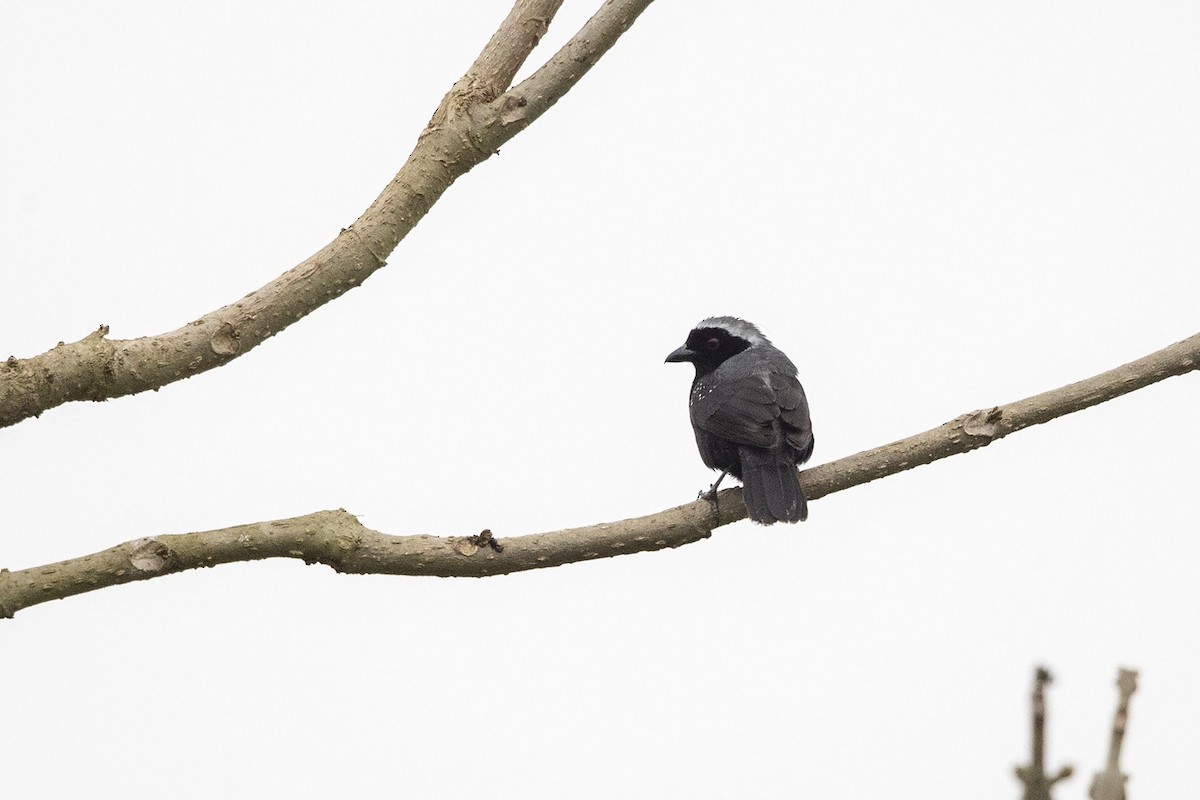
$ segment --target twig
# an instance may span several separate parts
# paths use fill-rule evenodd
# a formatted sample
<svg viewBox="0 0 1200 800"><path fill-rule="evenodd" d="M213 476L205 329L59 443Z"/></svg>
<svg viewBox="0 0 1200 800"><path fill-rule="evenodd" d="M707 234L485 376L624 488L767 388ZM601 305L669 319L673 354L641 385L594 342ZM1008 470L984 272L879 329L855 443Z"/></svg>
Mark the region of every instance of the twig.
<svg viewBox="0 0 1200 800"><path fill-rule="evenodd" d="M498 539L480 534L464 537L390 536L367 529L346 511L323 511L295 518L237 526L219 530L138 539L92 555L13 572L0 569L0 616L8 617L29 606L105 587L218 564L284 556L327 565L341 572L466 577L481 577L685 545L708 537L715 528L746 517L740 488L720 491L719 519L708 501L700 500L644 517L581 528ZM1200 361L1200 334L1095 377L1000 407L965 414L933 430L804 471L800 480L810 500L946 457L983 447L1006 435L1097 404L1170 377L1194 370Z"/></svg>
<svg viewBox="0 0 1200 800"><path fill-rule="evenodd" d="M1121 750L1128 720L1129 705L1132 694L1136 691L1137 671L1120 668L1117 683L1119 694L1117 708L1114 714L1113 725L1105 770L1096 774L1089 791L1089 796L1094 800L1126 800L1126 784L1129 776L1121 772L1119 763Z"/></svg>
<svg viewBox="0 0 1200 800"><path fill-rule="evenodd" d="M1031 748L1031 761L1028 766L1015 768L1016 776L1024 785L1023 800L1051 800L1053 785L1073 775L1073 768L1069 765L1064 765L1054 777L1045 774L1045 721L1046 717L1045 686L1052 681L1052 676L1045 667L1038 667L1035 672L1035 683L1031 698L1032 725Z"/></svg>

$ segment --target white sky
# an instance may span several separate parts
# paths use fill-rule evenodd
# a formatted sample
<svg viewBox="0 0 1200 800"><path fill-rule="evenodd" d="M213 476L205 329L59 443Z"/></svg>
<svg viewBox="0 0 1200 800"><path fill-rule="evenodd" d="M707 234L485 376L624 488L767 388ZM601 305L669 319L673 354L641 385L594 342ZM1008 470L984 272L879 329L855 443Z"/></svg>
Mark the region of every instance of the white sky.
<svg viewBox="0 0 1200 800"><path fill-rule="evenodd" d="M734 5L697 1L656 3L590 75L545 117L453 187L373 279L227 367L144 396L62 408L0 432L0 566L17 569L93 552L139 536L200 530L344 506L384 533L514 535L636 516L688 501L709 483L686 420L690 368L661 363L700 317L734 313L760 324L798 365L813 407L817 464L927 429L967 411L1020 398L1108 369L1200 331L1200 6L1193 3L802 2ZM1079 773L1056 796L1081 799L1106 753L1118 665L1142 670L1123 761L1134 800L1188 796L1200 734L1200 551L1195 510L1200 378L1190 375L1012 437L991 447L817 501L801 527L734 525L690 547L480 581L347 576L289 561L238 564L110 589L28 609L0 625L0 767L6 797L621 797L1018 798L1012 765L1028 760L1028 693L1036 663L1052 667L1049 767L1073 761ZM439 100L509 9L508 0L463 2L0 4L0 357L33 355L107 323L123 339L168 331L263 284L336 236L394 174ZM570 1L531 63L545 59L595 7Z"/></svg>

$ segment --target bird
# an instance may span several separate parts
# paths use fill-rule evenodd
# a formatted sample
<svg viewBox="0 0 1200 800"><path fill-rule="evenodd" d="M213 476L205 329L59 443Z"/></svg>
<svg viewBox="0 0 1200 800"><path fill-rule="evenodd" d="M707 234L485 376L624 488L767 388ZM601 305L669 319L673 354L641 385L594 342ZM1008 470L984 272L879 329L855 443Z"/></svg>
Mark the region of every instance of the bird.
<svg viewBox="0 0 1200 800"><path fill-rule="evenodd" d="M717 488L727 473L742 481L744 501L749 519L765 525L781 522L793 523L807 519L807 501L799 482L797 466L810 459L814 443L808 402L794 363L753 324L736 317L718 316L702 319L690 332L685 343L667 356L666 363L690 362L696 367L689 400L690 417L701 459L707 467L722 472L705 496L715 503Z"/></svg>

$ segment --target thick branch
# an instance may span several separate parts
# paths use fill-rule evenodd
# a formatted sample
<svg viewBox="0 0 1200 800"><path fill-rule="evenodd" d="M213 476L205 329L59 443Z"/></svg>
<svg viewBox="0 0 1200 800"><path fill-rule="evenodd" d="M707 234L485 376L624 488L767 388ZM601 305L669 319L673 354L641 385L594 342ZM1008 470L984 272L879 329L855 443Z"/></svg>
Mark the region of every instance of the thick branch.
<svg viewBox="0 0 1200 800"><path fill-rule="evenodd" d="M8 426L70 401L108 399L154 389L228 363L331 300L356 287L383 265L387 257L455 180L486 159L562 97L612 45L652 0L611 0L538 72L537 93L504 91L546 29L562 0L519 0L475 62L442 101L403 167L366 211L320 251L261 288L172 332L129 340L107 339L107 325L81 339L27 359L9 358L0 364L0 427Z"/></svg>
<svg viewBox="0 0 1200 800"><path fill-rule="evenodd" d="M299 558L308 563L322 563L347 573L484 577L624 554L676 547L707 538L715 528L745 518L740 488L721 491L718 517L709 503L702 500L643 517L589 527L493 540L488 532L471 537L390 536L367 529L346 511L324 511L300 517L210 531L140 539L88 556L18 571L0 570L0 616L9 617L25 607L105 587L223 563L276 557ZM946 457L982 447L1013 432L1101 403L1164 379L1194 370L1200 362L1200 334L1138 360L1080 382L1003 406L963 415L933 430L804 471L800 480L810 500Z"/></svg>

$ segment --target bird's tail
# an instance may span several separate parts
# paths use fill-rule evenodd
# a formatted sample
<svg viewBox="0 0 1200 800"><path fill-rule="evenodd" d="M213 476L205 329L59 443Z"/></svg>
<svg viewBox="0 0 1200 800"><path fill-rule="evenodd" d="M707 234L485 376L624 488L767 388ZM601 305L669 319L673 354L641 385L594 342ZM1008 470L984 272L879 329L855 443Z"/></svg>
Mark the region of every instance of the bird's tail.
<svg viewBox="0 0 1200 800"><path fill-rule="evenodd" d="M739 452L742 475L744 501L750 520L767 525L777 522L793 523L807 519L807 503L799 482L799 475L794 462L787 451L740 447Z"/></svg>

